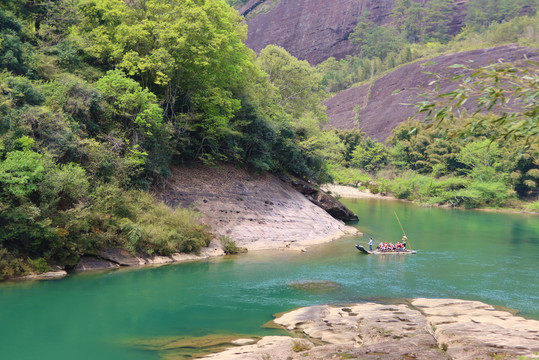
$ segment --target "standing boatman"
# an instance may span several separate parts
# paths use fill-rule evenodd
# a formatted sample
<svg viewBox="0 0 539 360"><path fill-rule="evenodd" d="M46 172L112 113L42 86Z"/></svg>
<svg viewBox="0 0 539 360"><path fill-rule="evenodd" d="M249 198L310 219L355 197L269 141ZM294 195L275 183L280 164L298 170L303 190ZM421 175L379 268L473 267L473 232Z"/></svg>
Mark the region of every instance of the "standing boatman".
<svg viewBox="0 0 539 360"><path fill-rule="evenodd" d="M372 236L369 240L369 250L372 251L372 247L373 241Z"/></svg>

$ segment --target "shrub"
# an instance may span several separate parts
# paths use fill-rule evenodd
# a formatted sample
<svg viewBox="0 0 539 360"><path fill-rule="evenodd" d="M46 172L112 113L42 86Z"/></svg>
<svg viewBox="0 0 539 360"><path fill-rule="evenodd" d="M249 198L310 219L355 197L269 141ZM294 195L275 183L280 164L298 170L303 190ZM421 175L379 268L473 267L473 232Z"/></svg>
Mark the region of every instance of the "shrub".
<svg viewBox="0 0 539 360"><path fill-rule="evenodd" d="M536 201L534 202L527 205L526 204L526 208L528 211L537 212L539 213L539 201Z"/></svg>
<svg viewBox="0 0 539 360"><path fill-rule="evenodd" d="M234 241L227 236L221 236L219 239L224 252L227 254L235 254L239 253L239 249Z"/></svg>

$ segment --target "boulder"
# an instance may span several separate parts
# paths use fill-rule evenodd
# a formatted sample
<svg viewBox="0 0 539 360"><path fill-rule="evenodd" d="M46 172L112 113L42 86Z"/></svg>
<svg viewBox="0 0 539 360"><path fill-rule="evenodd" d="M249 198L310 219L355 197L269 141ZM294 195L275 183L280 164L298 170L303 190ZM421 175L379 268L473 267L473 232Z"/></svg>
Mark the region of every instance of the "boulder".
<svg viewBox="0 0 539 360"><path fill-rule="evenodd" d="M117 263L106 260L92 256L83 256L79 261L74 270L78 272L91 271L105 270L109 270L114 269L121 266Z"/></svg>
<svg viewBox="0 0 539 360"><path fill-rule="evenodd" d="M507 359L529 359L536 358L539 351L539 321L531 320L516 316L509 312L481 302L452 299L421 299L412 300L412 304L424 314L440 345L454 359L470 360L475 359L490 359L494 358Z"/></svg>
<svg viewBox="0 0 539 360"><path fill-rule="evenodd" d="M268 173L254 174L229 164L223 164L215 166L177 167L171 169L171 176L154 186L153 192L156 197L171 206L190 206L201 213L201 221L210 226L216 238L223 236L229 237L237 246L250 250L277 249L301 251L307 246L328 242L348 234L349 227L329 214L300 192L286 178L282 179ZM309 185L302 190L306 192L318 192Z"/></svg>
<svg viewBox="0 0 539 360"><path fill-rule="evenodd" d="M398 304L363 303L344 306L319 305L297 309L281 315L273 322L303 338L299 339L280 337L265 337L255 345L235 347L208 357L217 360L263 359L286 360L314 359L319 360L350 359L379 360L400 360L404 359L441 360L457 359L461 360L524 359L535 359L539 350L539 321L525 319L481 302L450 299L416 299Z"/></svg>
<svg viewBox="0 0 539 360"><path fill-rule="evenodd" d="M350 210L339 201L332 196L321 190L317 189L309 183L299 179L295 179L291 181L293 187L309 199L313 203L323 209L333 217L348 223L358 222L359 219L357 215Z"/></svg>
<svg viewBox="0 0 539 360"><path fill-rule="evenodd" d="M141 261L141 259L133 255L125 249L115 248L109 248L100 254L100 257L104 259L122 266L136 266L144 264L144 261Z"/></svg>
<svg viewBox="0 0 539 360"><path fill-rule="evenodd" d="M44 273L38 274L31 274L17 278L15 279L18 280L51 280L63 278L67 276L68 275L66 271L64 270L57 270L53 271L49 271Z"/></svg>

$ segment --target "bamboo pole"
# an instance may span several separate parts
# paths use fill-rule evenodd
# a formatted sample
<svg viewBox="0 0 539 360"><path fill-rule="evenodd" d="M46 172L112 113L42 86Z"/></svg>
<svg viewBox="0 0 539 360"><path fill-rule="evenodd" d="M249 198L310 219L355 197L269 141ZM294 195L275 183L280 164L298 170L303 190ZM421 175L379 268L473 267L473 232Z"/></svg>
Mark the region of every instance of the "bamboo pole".
<svg viewBox="0 0 539 360"><path fill-rule="evenodd" d="M394 212L394 213L400 226L403 233L404 237L406 237L406 241L410 244L408 239L406 235L402 225L399 218L398 217L395 211ZM411 249L411 246L408 248L406 249Z"/></svg>

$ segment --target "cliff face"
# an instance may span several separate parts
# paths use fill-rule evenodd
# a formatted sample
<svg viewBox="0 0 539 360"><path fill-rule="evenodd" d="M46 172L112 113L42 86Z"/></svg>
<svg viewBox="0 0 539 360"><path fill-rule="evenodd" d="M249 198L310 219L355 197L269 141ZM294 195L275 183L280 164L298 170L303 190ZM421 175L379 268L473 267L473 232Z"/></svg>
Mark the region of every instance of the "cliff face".
<svg viewBox="0 0 539 360"><path fill-rule="evenodd" d="M415 115L416 110L413 105L420 100L419 95L425 92L433 78L424 73L429 72L441 74L445 73L450 77L457 74L460 69L448 69L447 67L454 64L472 64L479 67L500 61L513 62L526 58L535 61L539 60L539 54L536 50L516 45L507 45L486 49L482 49L444 55L406 65L395 70L376 80L369 92L370 83L344 90L323 103L327 107L328 125L340 129L360 128L370 137L383 141L390 135L392 130L400 123ZM456 84L446 81L440 83L440 92L444 93L453 90ZM473 102L468 102L465 106L469 112L475 110ZM356 114L354 110L355 106L360 106L357 125L355 121Z"/></svg>
<svg viewBox="0 0 539 360"><path fill-rule="evenodd" d="M306 246L331 241L356 229L348 227L341 221L337 220L298 191L288 182L283 181L269 174L255 175L229 165L214 167L174 168L170 177L154 188L155 196L172 206L180 205L194 208L201 212L203 222L211 226L213 232L218 236L229 236L239 246L250 250L273 249L290 249L301 250Z"/></svg>
<svg viewBox="0 0 539 360"><path fill-rule="evenodd" d="M247 45L257 52L270 44L278 45L284 48L297 58L306 60L313 64L319 63L331 56L341 58L354 52L354 46L348 41L348 37L357 24L357 18L366 10L370 11L370 19L379 24L390 22L390 16L395 0L280 0L277 5L272 8L272 0L252 0L240 9L240 13L246 17L249 29ZM257 12L268 11L264 13Z"/></svg>
<svg viewBox="0 0 539 360"><path fill-rule="evenodd" d="M390 17L396 0L251 0L238 11L246 18L249 29L247 43L249 47L258 52L270 44L278 45L284 48L297 58L308 61L312 64L317 64L332 56L339 59L356 52L355 45L351 44L348 37L357 24L357 18L368 10L370 20L380 25L388 24L393 19ZM456 9L451 31L454 32L462 26L463 14L462 8L466 1L460 0L455 3Z"/></svg>

